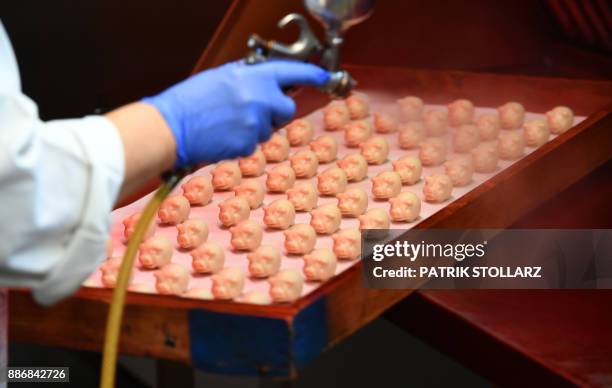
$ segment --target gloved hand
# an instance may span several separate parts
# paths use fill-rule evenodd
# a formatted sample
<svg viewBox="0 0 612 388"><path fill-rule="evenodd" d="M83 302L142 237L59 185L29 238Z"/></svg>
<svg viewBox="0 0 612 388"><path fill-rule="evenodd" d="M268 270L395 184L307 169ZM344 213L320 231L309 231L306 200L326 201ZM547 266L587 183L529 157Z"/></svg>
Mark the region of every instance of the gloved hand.
<svg viewBox="0 0 612 388"><path fill-rule="evenodd" d="M292 118L296 110L294 101L283 93L282 88L297 85L322 86L328 79L328 73L315 65L291 61L279 60L252 65L248 65L241 61L231 63L199 73L179 83L155 96L144 98L143 101L156 107L165 119L171 129L177 144L177 166L194 165L203 162L215 162L220 160L251 155L258 142L266 141L271 135L273 125L280 125Z"/></svg>

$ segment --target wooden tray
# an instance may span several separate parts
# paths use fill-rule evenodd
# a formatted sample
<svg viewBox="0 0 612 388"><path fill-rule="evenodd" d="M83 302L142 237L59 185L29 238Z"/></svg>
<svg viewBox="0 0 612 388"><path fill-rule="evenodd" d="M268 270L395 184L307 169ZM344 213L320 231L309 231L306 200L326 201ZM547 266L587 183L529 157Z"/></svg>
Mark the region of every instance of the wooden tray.
<svg viewBox="0 0 612 388"><path fill-rule="evenodd" d="M413 290L375 290L361 288L358 264L334 278L312 293L294 303L286 305L256 306L214 301L201 301L156 295L132 294L128 295L120 345L122 353L182 361L207 371L247 375L291 376L301 366L381 314L398 301L410 294ZM419 224L423 228L481 227L504 228L530 210L612 158L612 82L589 81L391 68L351 67L351 71L363 89L380 89L399 96L411 94L420 96L429 103L444 103L459 97L469 98L480 106L496 106L509 100L521 101L529 111L543 112L558 104L569 105L579 115L589 116L586 120L542 147ZM25 290L12 290L10 301L10 333L13 340L99 351L102 347L104 327L111 291L103 289L82 289L74 296L49 309L37 306ZM296 97L302 114L322 106L328 100L314 90L303 90Z"/></svg>

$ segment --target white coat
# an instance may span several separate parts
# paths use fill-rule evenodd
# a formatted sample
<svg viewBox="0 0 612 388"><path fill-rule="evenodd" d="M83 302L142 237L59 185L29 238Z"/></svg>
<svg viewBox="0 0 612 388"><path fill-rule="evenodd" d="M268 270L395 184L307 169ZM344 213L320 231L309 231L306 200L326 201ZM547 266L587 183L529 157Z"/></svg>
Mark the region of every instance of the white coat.
<svg viewBox="0 0 612 388"><path fill-rule="evenodd" d="M44 122L39 119L36 104L21 92L18 67L7 35L0 21L0 286L32 287L35 300L43 304L50 304L74 292L97 267L103 259L110 226L110 214L123 180L124 170L123 147L117 128L104 116L90 116L78 119L56 120Z"/></svg>

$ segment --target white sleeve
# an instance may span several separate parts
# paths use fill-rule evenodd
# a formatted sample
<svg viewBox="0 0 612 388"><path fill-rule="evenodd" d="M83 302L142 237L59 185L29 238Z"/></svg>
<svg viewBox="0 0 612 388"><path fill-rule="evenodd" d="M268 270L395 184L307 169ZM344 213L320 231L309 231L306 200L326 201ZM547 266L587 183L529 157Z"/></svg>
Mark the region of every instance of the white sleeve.
<svg viewBox="0 0 612 388"><path fill-rule="evenodd" d="M43 304L51 304L75 291L96 268L104 258L104 249L110 227L110 214L123 180L124 170L123 146L118 131L110 121L101 116L89 116L81 119L61 120L42 122L38 117L36 106L28 97L14 90L0 90L0 216L0 285L33 287L35 300Z"/></svg>

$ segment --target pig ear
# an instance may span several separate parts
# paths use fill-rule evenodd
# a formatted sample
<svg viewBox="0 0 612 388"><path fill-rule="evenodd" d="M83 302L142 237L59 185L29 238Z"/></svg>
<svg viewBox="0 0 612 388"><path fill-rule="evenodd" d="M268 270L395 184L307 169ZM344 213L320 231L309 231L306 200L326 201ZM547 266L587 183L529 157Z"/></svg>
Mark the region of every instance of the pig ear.
<svg viewBox="0 0 612 388"><path fill-rule="evenodd" d="M286 230L282 232L285 237L288 237L290 234L291 233L287 230Z"/></svg>
<svg viewBox="0 0 612 388"><path fill-rule="evenodd" d="M312 259L312 255L310 254L305 254L303 257L304 260L307 261L311 260Z"/></svg>
<svg viewBox="0 0 612 388"><path fill-rule="evenodd" d="M395 168L397 168L399 165L398 161L392 161L392 166Z"/></svg>
<svg viewBox="0 0 612 388"><path fill-rule="evenodd" d="M232 232L236 231L236 226L233 226L229 228L230 233L234 233Z"/></svg>
<svg viewBox="0 0 612 388"><path fill-rule="evenodd" d="M222 208L222 203L218 203L217 206L220 208Z"/></svg>
<svg viewBox="0 0 612 388"><path fill-rule="evenodd" d="M360 222L364 222L367 218L368 217L364 215L360 215L359 217L358 215L358 219Z"/></svg>
<svg viewBox="0 0 612 388"><path fill-rule="evenodd" d="M331 238L335 241L337 241L338 240L340 236L336 233L335 233L331 235Z"/></svg>
<svg viewBox="0 0 612 388"><path fill-rule="evenodd" d="M255 257L253 252L250 253L246 255L248 256L246 256L249 261L252 261Z"/></svg>
<svg viewBox="0 0 612 388"><path fill-rule="evenodd" d="M211 281L213 282L217 282L220 278L221 277L217 274L213 274L211 277Z"/></svg>

